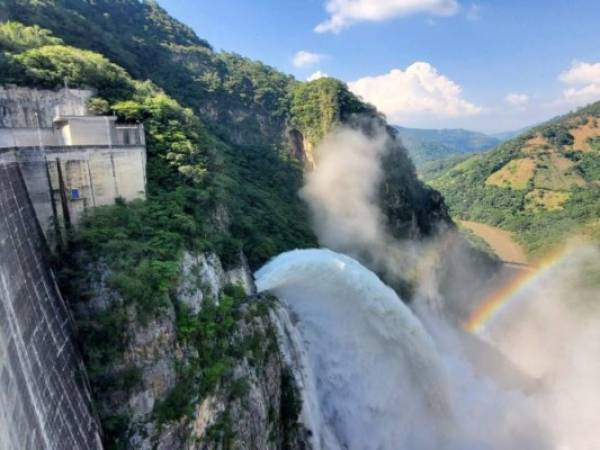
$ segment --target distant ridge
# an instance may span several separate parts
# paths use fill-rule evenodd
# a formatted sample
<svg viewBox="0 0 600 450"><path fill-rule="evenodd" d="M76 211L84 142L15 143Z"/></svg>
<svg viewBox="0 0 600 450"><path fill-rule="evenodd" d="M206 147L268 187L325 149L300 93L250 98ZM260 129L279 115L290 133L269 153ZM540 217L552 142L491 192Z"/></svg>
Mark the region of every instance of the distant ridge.
<svg viewBox="0 0 600 450"><path fill-rule="evenodd" d="M427 129L409 128L396 126L395 129L402 140L418 170L428 167L428 163L435 162L449 158L478 152L490 149L499 144L501 140L497 138L478 132L462 129Z"/></svg>
<svg viewBox="0 0 600 450"><path fill-rule="evenodd" d="M490 136L497 139L501 141L506 141L514 138L526 132L534 127L535 125L533 126L529 126L525 127L515 130L506 131L497 133L490 134L489 137Z"/></svg>

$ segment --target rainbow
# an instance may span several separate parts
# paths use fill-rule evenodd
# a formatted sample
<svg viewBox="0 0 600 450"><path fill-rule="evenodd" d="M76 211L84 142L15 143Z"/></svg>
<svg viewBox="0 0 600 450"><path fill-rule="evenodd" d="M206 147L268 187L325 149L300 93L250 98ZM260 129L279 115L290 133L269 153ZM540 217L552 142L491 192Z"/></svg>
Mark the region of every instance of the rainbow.
<svg viewBox="0 0 600 450"><path fill-rule="evenodd" d="M517 295L527 287L536 283L574 252L578 248L573 246L569 246L560 249L549 254L537 263L522 270L505 284L490 294L479 305L471 314L467 321L463 323L463 328L467 331L473 334L480 334L493 319L503 310L510 306L516 299L521 296Z"/></svg>

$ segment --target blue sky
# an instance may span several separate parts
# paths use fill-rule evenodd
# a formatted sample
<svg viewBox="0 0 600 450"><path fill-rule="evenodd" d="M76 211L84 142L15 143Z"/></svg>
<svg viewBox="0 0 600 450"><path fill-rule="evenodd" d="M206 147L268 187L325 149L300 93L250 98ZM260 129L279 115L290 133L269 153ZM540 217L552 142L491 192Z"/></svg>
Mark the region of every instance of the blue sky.
<svg viewBox="0 0 600 450"><path fill-rule="evenodd" d="M352 90L384 111L391 122L415 127L461 127L489 132L517 129L549 118L600 98L600 0L493 0L473 2L460 0L224 0L218 1L158 0L172 15L190 26L217 49L231 51L262 61L303 80L316 73L323 73L348 82Z"/></svg>

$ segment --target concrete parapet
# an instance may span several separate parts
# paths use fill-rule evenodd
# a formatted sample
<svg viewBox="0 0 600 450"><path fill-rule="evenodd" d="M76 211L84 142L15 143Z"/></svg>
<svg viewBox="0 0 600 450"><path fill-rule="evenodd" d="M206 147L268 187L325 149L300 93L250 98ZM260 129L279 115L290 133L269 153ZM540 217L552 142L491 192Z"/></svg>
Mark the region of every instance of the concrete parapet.
<svg viewBox="0 0 600 450"><path fill-rule="evenodd" d="M41 148L37 147L25 147L13 149L0 149L1 161L14 161L19 166L39 223L46 235L51 229L59 234L64 226L77 223L87 208L113 204L118 197L128 201L146 198L146 148L137 144L127 146L57 146Z"/></svg>

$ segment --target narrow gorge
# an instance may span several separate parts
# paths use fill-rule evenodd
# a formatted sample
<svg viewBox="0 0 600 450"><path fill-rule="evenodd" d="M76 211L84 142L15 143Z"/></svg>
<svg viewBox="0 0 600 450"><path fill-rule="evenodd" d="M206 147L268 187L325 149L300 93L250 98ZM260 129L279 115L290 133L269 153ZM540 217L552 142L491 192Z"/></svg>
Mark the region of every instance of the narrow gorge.
<svg viewBox="0 0 600 450"><path fill-rule="evenodd" d="M348 84L326 75L304 82L261 62L215 48L153 0L5 0L0 3L0 450L42 449L147 450L584 450L600 448L596 431L600 369L590 362L600 350L596 309L598 248L586 241L569 242L538 264L508 266L454 223L442 194L421 180L399 134L380 110L356 95Z"/></svg>

